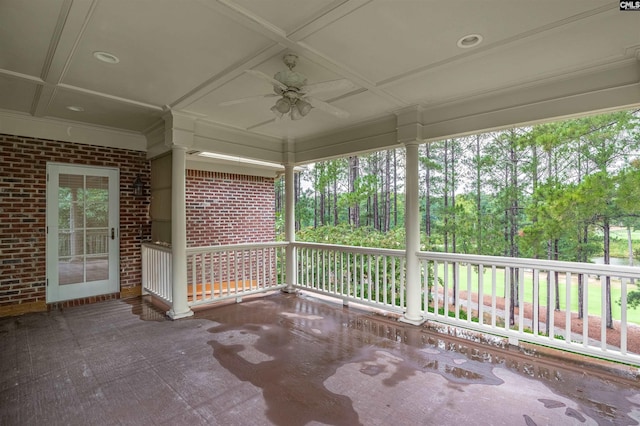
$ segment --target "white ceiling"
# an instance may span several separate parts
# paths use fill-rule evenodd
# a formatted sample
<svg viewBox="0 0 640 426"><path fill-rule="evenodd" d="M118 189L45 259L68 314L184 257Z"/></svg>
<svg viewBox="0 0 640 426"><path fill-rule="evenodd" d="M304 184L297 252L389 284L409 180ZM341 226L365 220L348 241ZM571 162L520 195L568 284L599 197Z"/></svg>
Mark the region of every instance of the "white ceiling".
<svg viewBox="0 0 640 426"><path fill-rule="evenodd" d="M559 95L566 97L624 87L637 92L640 79L640 12L619 11L618 0L461 0L455 1L415 0L0 0L0 110L34 117L75 122L143 134L158 126L167 109L196 117L201 121L269 138L303 141L390 117L404 108L418 106L450 120L460 119L474 101L474 114L486 114L508 105L541 103ZM345 78L353 83L356 89L328 93L318 97L350 113L349 119L341 119L317 109L300 121L276 121L270 111L274 98L229 106L219 106L224 101L271 93L270 84L242 71L251 68L272 75L285 68L281 56L292 51L300 57L296 70L306 75L310 83ZM458 39L469 34L481 34L483 43L466 50L457 46ZM118 57L120 62L112 65L95 60L93 52L106 51ZM446 107L453 104L460 113L447 115ZM83 112L69 111L67 106L82 106ZM614 106L617 100L608 100L601 105ZM640 92L630 97L640 103ZM629 104L627 97L619 105Z"/></svg>

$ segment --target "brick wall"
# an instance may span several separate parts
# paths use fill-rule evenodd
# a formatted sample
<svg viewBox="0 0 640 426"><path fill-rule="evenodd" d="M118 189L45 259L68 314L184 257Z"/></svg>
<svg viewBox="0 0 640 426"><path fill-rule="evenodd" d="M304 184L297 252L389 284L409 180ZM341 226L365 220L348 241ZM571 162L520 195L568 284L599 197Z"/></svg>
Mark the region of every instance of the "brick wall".
<svg viewBox="0 0 640 426"><path fill-rule="evenodd" d="M270 178L207 171L187 170L186 188L187 242L188 247L257 242L269 242L275 240L275 217L274 204L275 200L274 179Z"/></svg>
<svg viewBox="0 0 640 426"><path fill-rule="evenodd" d="M144 152L6 135L0 135L0 311L26 312L30 310L41 310L45 303L46 183L46 162L69 163L96 166L120 168L120 283L123 291L141 284L140 241L150 237L150 226L147 216L148 197L134 197L130 188L138 173L148 185L150 168ZM26 306L21 309L15 305L32 305L33 309Z"/></svg>

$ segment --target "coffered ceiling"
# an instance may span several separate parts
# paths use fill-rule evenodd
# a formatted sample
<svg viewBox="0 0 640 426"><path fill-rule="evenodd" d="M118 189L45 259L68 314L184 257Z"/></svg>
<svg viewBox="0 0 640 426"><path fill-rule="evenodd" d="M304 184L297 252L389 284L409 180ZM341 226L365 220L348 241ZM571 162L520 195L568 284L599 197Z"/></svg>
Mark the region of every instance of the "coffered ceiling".
<svg viewBox="0 0 640 426"><path fill-rule="evenodd" d="M530 119L539 120L546 116L581 113L581 109L625 107L640 104L640 11L621 11L617 0L465 0L455 1L415 0L0 0L0 109L6 114L87 125L144 135L161 125L167 109L191 116L205 124L269 140L308 141L382 121L409 107L418 107L441 134L457 133L456 124L468 117L478 117L476 124L462 124L459 132L528 119L513 109L543 105ZM307 77L309 84L347 78L353 87L318 94L317 98L349 113L349 118L339 118L316 107L302 120L277 120L270 110L276 98L256 99L250 102L221 106L224 102L274 92L270 83L243 71L253 69L271 76L286 68L281 59L288 52L300 56L296 70ZM545 103L589 94L589 98L564 108L547 108ZM492 123L481 118L506 109L511 113ZM117 58L117 64L97 60L95 52L105 52ZM459 40L472 35L481 43L469 47Z"/></svg>

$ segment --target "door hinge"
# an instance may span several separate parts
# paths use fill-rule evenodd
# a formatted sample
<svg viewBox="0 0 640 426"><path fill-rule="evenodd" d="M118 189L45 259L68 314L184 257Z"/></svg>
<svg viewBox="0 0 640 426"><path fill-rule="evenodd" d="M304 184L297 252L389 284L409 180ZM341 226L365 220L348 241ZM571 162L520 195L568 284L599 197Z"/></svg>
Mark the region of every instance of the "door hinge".
<svg viewBox="0 0 640 426"><path fill-rule="evenodd" d="M49 284L49 280L47 279L46 279L46 284L47 288Z"/></svg>

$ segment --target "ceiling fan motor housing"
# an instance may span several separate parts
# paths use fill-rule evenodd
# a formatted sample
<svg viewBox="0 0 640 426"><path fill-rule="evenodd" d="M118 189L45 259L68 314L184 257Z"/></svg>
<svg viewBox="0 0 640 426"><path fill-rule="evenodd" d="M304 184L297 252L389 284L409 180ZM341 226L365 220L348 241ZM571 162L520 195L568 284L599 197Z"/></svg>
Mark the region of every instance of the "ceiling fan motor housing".
<svg viewBox="0 0 640 426"><path fill-rule="evenodd" d="M294 88L298 90L305 86L307 82L307 78L303 75L295 71L289 70L285 70L275 73L274 79L280 82L289 88Z"/></svg>

